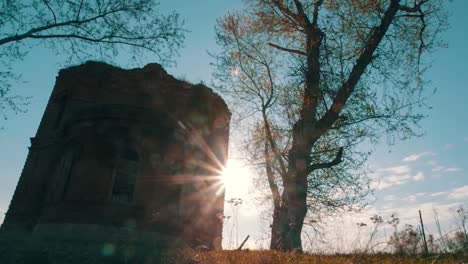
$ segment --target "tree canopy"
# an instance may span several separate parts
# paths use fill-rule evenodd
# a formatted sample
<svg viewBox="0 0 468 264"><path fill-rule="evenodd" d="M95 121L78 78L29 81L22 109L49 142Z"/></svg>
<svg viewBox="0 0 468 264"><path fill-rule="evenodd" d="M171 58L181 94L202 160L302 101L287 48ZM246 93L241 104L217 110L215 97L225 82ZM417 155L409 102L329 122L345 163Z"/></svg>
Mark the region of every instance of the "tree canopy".
<svg viewBox="0 0 468 264"><path fill-rule="evenodd" d="M219 20L216 37L223 51L216 55L216 76L220 83L220 90L227 94L249 128L246 147L251 161L260 166L265 174L273 199L272 248L284 250L302 250L301 233L307 213L313 218L325 210L335 210L355 204L366 192L367 180L362 165L369 151L361 146L361 142L375 142L385 135L391 143L396 139L406 139L420 134L419 122L425 115L427 96L430 92L424 80L424 70L431 64L426 55L442 44L438 35L447 25L443 0L418 0L414 1L384 0L341 1L337 0L247 0L247 10L231 14Z"/></svg>
<svg viewBox="0 0 468 264"><path fill-rule="evenodd" d="M183 21L177 13L163 14L158 12L159 4L153 0L69 0L65 1L57 0L33 0L29 1L1 1L0 6L0 63L3 67L0 71L0 109L5 119L7 110L21 111L21 98L15 95L12 88L19 75L13 68L13 63L23 59L37 44L46 47L66 56L71 61L92 57L110 60L117 55L119 51L128 51L136 57L148 52L157 56L160 62L166 63L173 60L171 56L182 46L185 31Z"/></svg>

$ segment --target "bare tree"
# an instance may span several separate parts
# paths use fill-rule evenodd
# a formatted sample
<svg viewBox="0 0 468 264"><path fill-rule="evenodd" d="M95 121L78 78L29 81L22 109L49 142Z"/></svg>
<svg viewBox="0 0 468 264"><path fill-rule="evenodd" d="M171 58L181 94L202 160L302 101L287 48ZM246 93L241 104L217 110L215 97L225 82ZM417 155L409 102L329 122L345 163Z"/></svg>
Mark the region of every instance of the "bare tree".
<svg viewBox="0 0 468 264"><path fill-rule="evenodd" d="M167 62L171 60L170 55L174 54L181 46L184 39L184 33L183 22L176 13L165 15L158 12L158 2L151 0L49 0L11 1L0 1L0 63L2 67L0 71L0 110L6 119L6 110L21 111L21 98L12 94L12 85L20 76L14 72L13 63L20 60L37 45L41 45L68 56L71 61L88 57L97 57L103 59L109 59L116 56L118 52L124 49L136 56L149 52L157 56L160 62Z"/></svg>
<svg viewBox="0 0 468 264"><path fill-rule="evenodd" d="M283 213L277 215L278 227L272 226L278 237L274 248L285 250L302 250L301 233L307 213L318 216L324 205L331 204L362 187L359 168L367 153L356 146L363 141L375 142L385 134L390 142L418 135L418 122L424 117L423 110L428 108L424 101L428 93L423 81L423 71L431 63L423 56L440 45L438 33L446 27L446 16L442 0L401 1L397 0L349 1L327 0L248 0L248 9L239 18L232 14L221 20L218 32L218 41L223 48L217 59L218 80L225 80L224 88L233 94L233 99L241 102L244 114L257 115L257 125L251 135L263 135L263 162L273 164L270 169L278 173L282 194L276 193L275 188L271 188L273 199L279 201ZM254 67L246 67L248 60ZM269 170L267 165L265 169L267 176ZM344 177L348 173L354 177Z"/></svg>
<svg viewBox="0 0 468 264"><path fill-rule="evenodd" d="M215 77L220 81L217 88L225 95L227 100L232 104L238 103L239 107L234 107L238 133L246 132L240 137L244 139L242 150L250 164L255 166L260 176L256 185L264 198L272 204L272 229L270 247L274 249L281 249L280 230L285 229L284 215L286 211L283 202L285 193L283 188L282 179L286 177L287 150L290 146L292 136L291 129L297 117L297 107L296 102L301 98L297 86L283 82L284 77L280 73L281 52L268 46L267 35L253 34L249 31L240 27L249 25L239 23L247 18L238 13L227 16L217 27L217 40L219 45L223 47L224 52L213 56L216 58L216 66ZM306 218L306 224L316 227L324 215L332 214L338 211L360 209L358 203L369 192L368 179L360 174L349 172L357 170L364 160L366 153L359 153L360 155L341 163L339 171L331 170L310 175L309 180L312 187L307 190L308 208L316 213ZM339 142L351 151L356 144L360 142L360 137L350 136L353 132L343 129L339 134L331 133L324 142L317 145L314 161L317 163L335 153Z"/></svg>

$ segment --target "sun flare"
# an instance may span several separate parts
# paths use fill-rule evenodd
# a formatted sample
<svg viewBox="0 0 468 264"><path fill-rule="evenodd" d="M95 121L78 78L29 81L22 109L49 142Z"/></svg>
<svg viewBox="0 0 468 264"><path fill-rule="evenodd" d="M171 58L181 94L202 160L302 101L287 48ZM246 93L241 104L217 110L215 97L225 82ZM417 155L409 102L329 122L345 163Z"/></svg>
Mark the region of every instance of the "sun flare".
<svg viewBox="0 0 468 264"><path fill-rule="evenodd" d="M229 159L221 175L221 178L224 184L226 192L226 197L232 197L241 198L245 197L248 193L249 186L251 177L251 173L246 165L242 164L239 160L233 159Z"/></svg>

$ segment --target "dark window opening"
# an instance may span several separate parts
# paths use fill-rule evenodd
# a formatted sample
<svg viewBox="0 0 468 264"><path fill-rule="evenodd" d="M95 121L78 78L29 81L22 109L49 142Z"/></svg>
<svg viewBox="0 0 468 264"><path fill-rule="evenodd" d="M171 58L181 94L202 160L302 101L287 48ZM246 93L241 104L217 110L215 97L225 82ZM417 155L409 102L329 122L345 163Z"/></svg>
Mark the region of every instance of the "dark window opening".
<svg viewBox="0 0 468 264"><path fill-rule="evenodd" d="M117 159L114 172L114 182L112 192L112 200L118 202L125 203L129 203L133 201L134 192L136 177L138 169L138 162L139 158L137 153L134 151L129 149L125 149L122 153Z"/></svg>

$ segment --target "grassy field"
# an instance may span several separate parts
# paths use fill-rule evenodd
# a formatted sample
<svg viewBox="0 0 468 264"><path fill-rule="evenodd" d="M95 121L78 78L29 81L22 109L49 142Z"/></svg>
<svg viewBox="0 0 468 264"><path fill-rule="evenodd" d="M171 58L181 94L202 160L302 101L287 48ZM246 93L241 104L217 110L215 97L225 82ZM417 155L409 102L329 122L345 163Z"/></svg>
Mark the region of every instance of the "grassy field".
<svg viewBox="0 0 468 264"><path fill-rule="evenodd" d="M0 264L75 264L100 264L104 263L111 264L127 264L131 263L140 264L163 264L167 263L184 264L262 264L276 263L297 264L360 263L429 263L433 264L440 263L468 263L468 255L444 255L421 257L423 256L399 256L387 254L367 255L314 255L276 252L277 251L257 250L198 252L191 249L172 251L167 251L156 245L129 243L117 244L94 242L48 241L37 241L33 243L26 241L8 241L2 240L0 244Z"/></svg>
<svg viewBox="0 0 468 264"><path fill-rule="evenodd" d="M196 255L194 258L201 263L238 264L259 264L276 263L299 264L308 264L349 263L380 263L384 264L397 263L422 263L468 263L468 256L458 255L433 256L427 257L403 256L397 256L388 254L370 255L334 255L330 256L322 255L312 255L288 253L284 253L273 251L220 251L218 252L208 252Z"/></svg>

